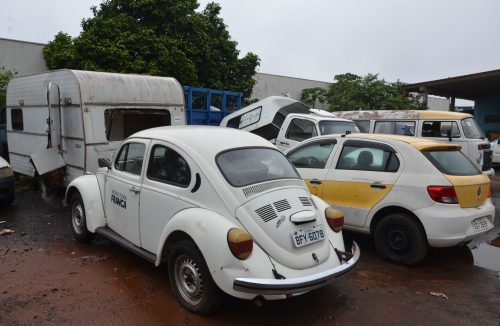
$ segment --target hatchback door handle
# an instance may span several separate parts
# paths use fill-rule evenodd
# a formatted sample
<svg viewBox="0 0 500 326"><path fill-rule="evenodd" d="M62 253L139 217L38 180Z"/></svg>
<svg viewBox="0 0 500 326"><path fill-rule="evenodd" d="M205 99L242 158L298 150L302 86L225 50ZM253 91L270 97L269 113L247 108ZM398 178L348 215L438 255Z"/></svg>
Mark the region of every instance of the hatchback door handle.
<svg viewBox="0 0 500 326"><path fill-rule="evenodd" d="M131 186L129 189L130 191L136 194L138 194L140 191L140 189L135 186Z"/></svg>
<svg viewBox="0 0 500 326"><path fill-rule="evenodd" d="M322 181L318 179L313 179L309 181L311 184L322 184Z"/></svg>
<svg viewBox="0 0 500 326"><path fill-rule="evenodd" d="M372 188L381 189L386 189L386 185L379 183L373 183L369 186Z"/></svg>

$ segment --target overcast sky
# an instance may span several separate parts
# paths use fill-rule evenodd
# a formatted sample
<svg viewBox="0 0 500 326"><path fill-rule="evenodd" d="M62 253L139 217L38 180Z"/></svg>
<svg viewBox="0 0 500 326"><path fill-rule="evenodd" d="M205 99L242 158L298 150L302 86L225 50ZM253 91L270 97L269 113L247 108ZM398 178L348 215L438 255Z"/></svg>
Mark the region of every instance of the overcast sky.
<svg viewBox="0 0 500 326"><path fill-rule="evenodd" d="M417 1L391 0L218 0L222 7L222 16L233 39L239 43L238 47L242 54L250 51L256 53L261 59L260 72L332 82L334 75L349 72L361 75L368 73L377 73L388 81L417 82L490 70L500 69L500 0L423 0ZM6 38L45 43L51 40L58 31L63 31L76 37L81 30L80 21L91 16L90 6L99 4L101 0L0 0L0 38ZM201 0L201 8L210 1Z"/></svg>

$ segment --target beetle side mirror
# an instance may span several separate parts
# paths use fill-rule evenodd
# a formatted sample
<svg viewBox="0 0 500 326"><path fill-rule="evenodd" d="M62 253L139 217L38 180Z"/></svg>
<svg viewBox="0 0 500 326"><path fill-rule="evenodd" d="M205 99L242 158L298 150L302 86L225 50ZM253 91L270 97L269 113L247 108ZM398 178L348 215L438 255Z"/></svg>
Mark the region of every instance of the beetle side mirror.
<svg viewBox="0 0 500 326"><path fill-rule="evenodd" d="M105 167L109 169L111 167L111 163L109 159L105 158L99 158L98 161L98 165L100 168L104 168Z"/></svg>

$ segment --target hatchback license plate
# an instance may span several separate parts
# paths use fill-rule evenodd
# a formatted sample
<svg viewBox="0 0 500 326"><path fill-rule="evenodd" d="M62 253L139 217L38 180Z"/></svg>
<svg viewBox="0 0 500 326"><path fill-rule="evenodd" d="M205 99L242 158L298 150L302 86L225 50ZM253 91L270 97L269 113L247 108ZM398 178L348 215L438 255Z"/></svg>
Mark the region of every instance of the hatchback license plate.
<svg viewBox="0 0 500 326"><path fill-rule="evenodd" d="M294 244L297 247L301 247L325 239L325 234L324 229L322 225L316 225L312 227L305 229L300 229L292 231L291 233Z"/></svg>
<svg viewBox="0 0 500 326"><path fill-rule="evenodd" d="M488 228L488 221L487 217L483 216L475 219L472 221L472 224L474 231L479 231Z"/></svg>

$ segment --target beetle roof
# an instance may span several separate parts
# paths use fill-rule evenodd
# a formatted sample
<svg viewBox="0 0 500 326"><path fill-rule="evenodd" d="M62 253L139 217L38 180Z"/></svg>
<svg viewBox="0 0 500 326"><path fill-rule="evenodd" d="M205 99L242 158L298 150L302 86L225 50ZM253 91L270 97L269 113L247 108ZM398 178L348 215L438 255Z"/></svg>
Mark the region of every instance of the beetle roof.
<svg viewBox="0 0 500 326"><path fill-rule="evenodd" d="M176 145L187 151L194 151L206 158L213 157L222 151L233 148L246 147L263 147L276 148L271 143L263 138L252 133L231 128L211 126L167 126L143 130L134 134L129 138L145 138L162 140Z"/></svg>

